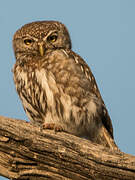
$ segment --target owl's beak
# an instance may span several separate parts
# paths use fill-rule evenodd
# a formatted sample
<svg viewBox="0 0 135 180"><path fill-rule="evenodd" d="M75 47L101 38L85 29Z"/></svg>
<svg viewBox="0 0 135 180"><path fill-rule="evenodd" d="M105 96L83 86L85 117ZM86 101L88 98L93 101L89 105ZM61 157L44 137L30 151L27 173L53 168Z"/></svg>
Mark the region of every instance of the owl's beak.
<svg viewBox="0 0 135 180"><path fill-rule="evenodd" d="M44 54L44 49L43 44L39 44L39 51L41 56L45 55Z"/></svg>

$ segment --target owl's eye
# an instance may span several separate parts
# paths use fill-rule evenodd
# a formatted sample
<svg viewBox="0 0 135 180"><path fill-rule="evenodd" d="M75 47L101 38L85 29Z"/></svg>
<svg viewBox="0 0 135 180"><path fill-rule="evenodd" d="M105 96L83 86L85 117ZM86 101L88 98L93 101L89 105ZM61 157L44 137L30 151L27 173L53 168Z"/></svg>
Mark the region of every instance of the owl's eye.
<svg viewBox="0 0 135 180"><path fill-rule="evenodd" d="M50 42L55 42L57 39L57 35L51 35L47 37L47 41Z"/></svg>
<svg viewBox="0 0 135 180"><path fill-rule="evenodd" d="M24 42L26 45L30 45L32 42L32 40L30 39L25 39Z"/></svg>

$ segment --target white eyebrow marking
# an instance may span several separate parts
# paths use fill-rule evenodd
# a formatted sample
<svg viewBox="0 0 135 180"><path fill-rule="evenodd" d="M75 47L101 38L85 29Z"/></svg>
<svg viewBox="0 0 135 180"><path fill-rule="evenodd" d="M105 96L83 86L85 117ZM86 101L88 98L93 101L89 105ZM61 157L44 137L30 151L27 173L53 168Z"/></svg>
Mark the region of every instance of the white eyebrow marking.
<svg viewBox="0 0 135 180"><path fill-rule="evenodd" d="M44 42L47 38L47 37L51 35L51 34L56 32L56 30L53 30L49 32L43 39Z"/></svg>
<svg viewBox="0 0 135 180"><path fill-rule="evenodd" d="M23 37L23 39L28 39L28 38L32 39L37 42L38 40L38 39L28 34L28 35Z"/></svg>

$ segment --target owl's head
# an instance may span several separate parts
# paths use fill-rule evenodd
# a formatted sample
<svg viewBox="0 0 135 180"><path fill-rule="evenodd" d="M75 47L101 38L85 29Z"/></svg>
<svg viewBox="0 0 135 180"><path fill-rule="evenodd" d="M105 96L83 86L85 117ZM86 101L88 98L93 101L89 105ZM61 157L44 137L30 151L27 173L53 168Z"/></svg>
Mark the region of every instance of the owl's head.
<svg viewBox="0 0 135 180"><path fill-rule="evenodd" d="M63 48L64 49L70 49L71 47L71 42L69 34L66 28L62 23L55 21L36 21L38 22L33 22L25 25L15 32L13 39L13 46L16 57L16 58L20 56L21 54L24 55L29 55L27 54L43 56L47 50Z"/></svg>

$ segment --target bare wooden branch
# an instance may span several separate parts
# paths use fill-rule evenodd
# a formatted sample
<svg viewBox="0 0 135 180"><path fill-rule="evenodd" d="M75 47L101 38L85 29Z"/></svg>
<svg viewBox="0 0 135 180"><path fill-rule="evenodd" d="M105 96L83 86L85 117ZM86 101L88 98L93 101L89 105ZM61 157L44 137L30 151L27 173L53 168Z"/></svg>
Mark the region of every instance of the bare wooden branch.
<svg viewBox="0 0 135 180"><path fill-rule="evenodd" d="M23 120L18 120L4 117L0 116L0 175L6 177L10 179L29 180L40 180L51 179L57 180L61 179L68 180L88 180L86 179L95 180L112 180L116 179L121 180L130 180L135 179L135 157L118 151L112 151L99 145L95 144L91 142L69 134L62 132L55 133L54 131L50 130L45 130L41 131L39 127L36 127L29 123Z"/></svg>

